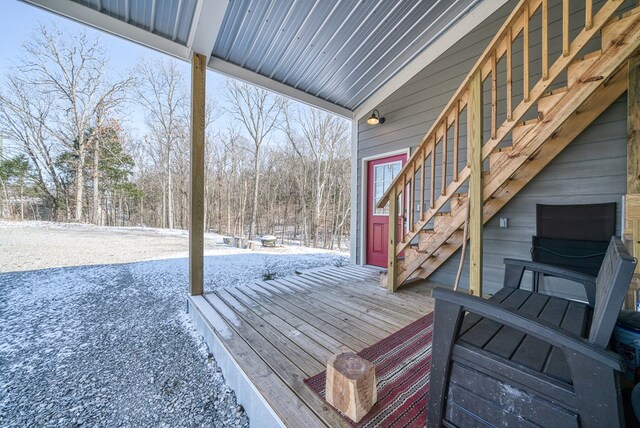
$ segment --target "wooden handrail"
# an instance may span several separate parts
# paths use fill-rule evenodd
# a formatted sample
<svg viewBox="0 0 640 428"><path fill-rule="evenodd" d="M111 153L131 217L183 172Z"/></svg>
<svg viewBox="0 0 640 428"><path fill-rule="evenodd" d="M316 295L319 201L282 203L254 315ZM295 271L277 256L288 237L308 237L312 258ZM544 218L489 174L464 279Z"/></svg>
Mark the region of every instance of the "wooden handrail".
<svg viewBox="0 0 640 428"><path fill-rule="evenodd" d="M585 0L585 17L583 30L571 41L569 33L568 18L570 13L568 0L560 0L562 11L562 54L549 66L548 54L549 0L521 0L511 13L428 131L421 140L418 146L378 203L380 209L389 203L392 194L396 199L395 213L390 213L390 219L402 217L402 227L389 228L390 242L394 248L394 260L389 259L389 265L394 264L394 277L397 273L397 256L407 247L409 243L470 177L469 163L463 168L459 169L459 130L462 113L466 111L467 122L469 119L469 91L471 78L478 73L481 83L491 78L490 138L482 146L482 160L486 158L511 131L517 123L575 57L580 50L602 27L620 5L623 0L607 0L594 15L592 0ZM534 82L530 82L529 34L531 17L541 8L542 55L541 78ZM520 36L523 40L523 51L522 100L515 108L512 103L513 85L513 44ZM504 57L506 62L506 120L498 124L498 64ZM453 148L451 179L447 177L449 167L447 150L449 146ZM436 195L436 164L441 166L440 178L441 182ZM453 132L452 147L448 143L451 127ZM398 202L402 202L402 212L399 212ZM416 181L418 170L420 182L418 187ZM390 283L390 289L395 288L395 282ZM441 156L440 161L436 163L436 156ZM426 194L427 182L430 188ZM414 193L419 189L419 197Z"/></svg>

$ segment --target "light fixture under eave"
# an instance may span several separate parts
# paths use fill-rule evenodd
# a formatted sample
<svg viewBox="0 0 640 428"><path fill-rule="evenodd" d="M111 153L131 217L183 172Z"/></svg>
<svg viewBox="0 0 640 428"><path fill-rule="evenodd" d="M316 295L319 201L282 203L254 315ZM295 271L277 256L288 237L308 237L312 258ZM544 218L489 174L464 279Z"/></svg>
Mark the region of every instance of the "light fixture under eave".
<svg viewBox="0 0 640 428"><path fill-rule="evenodd" d="M367 123L371 125L383 124L385 122L385 118L380 116L379 110L375 109L374 109L370 117L367 119Z"/></svg>

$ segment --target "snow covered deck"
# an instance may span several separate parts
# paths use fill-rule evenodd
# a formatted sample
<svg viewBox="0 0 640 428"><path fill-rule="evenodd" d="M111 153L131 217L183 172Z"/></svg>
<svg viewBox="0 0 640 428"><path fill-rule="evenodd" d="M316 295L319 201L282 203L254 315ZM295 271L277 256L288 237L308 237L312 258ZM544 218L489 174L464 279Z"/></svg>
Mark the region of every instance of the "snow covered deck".
<svg viewBox="0 0 640 428"><path fill-rule="evenodd" d="M252 285L223 289L200 296L189 296L189 310L198 329L208 343L224 374L227 384L236 391L238 403L244 406L252 423L262 427L277 426L302 427L347 426L342 418L330 408L303 383L304 379L324 370L326 361L332 353L348 349L358 351L375 343L433 310L430 287L426 285L409 287L391 295L379 285L379 269L365 266L315 268L296 276L268 281L259 281Z"/></svg>

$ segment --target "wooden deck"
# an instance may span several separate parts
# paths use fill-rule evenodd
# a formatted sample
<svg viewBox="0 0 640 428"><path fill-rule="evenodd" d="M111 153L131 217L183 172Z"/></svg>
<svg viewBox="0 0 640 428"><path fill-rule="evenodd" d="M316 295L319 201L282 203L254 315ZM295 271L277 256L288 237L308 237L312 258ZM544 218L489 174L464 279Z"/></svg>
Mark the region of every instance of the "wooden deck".
<svg viewBox="0 0 640 428"><path fill-rule="evenodd" d="M257 426L322 427L346 426L344 420L330 408L304 384L303 380L323 370L327 360L332 353L348 349L358 351L375 343L433 310L430 287L426 285L412 286L391 295L379 285L379 269L365 266L323 268L306 271L300 275L269 281L259 281L252 285L224 289L202 296L190 297L190 310L198 328L210 345L229 385L235 390L239 401Z"/></svg>

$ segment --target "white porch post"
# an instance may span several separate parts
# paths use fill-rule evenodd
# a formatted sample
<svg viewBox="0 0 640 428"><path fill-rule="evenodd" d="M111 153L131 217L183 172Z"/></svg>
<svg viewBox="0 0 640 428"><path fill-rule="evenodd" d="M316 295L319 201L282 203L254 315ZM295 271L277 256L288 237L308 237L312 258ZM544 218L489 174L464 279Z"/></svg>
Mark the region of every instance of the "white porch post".
<svg viewBox="0 0 640 428"><path fill-rule="evenodd" d="M203 270L204 254L204 165L205 97L206 56L194 52L191 62L192 67L191 80L191 143L190 172L190 219L189 242L189 295L203 295L203 280L204 274Z"/></svg>

